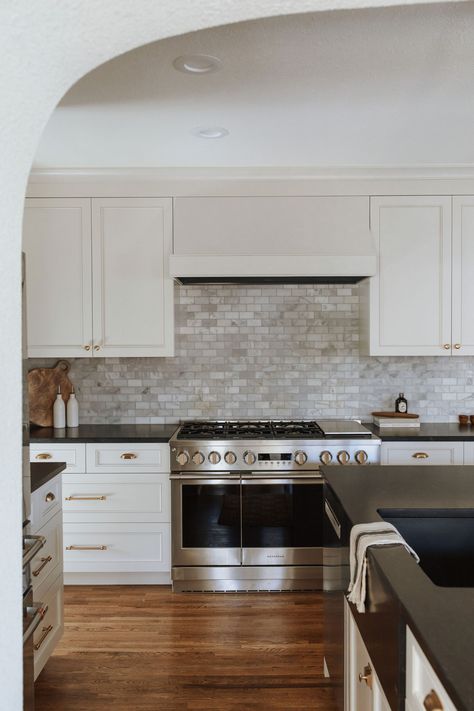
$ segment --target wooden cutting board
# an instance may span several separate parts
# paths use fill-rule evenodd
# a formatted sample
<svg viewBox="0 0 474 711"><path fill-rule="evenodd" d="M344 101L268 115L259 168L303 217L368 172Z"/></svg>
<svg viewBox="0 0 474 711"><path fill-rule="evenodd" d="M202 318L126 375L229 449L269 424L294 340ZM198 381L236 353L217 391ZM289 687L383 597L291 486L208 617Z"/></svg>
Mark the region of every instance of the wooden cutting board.
<svg viewBox="0 0 474 711"><path fill-rule="evenodd" d="M414 419L419 417L419 414L410 413L388 412L377 411L379 412L372 412L371 414L376 417L386 417L404 419Z"/></svg>
<svg viewBox="0 0 474 711"><path fill-rule="evenodd" d="M70 363L65 360L61 360L52 368L37 368L30 370L27 376L28 389L30 422L35 425L47 427L53 426L53 405L59 386L61 387L61 392L64 402L66 403L73 389L73 385L69 379L68 374L70 367Z"/></svg>

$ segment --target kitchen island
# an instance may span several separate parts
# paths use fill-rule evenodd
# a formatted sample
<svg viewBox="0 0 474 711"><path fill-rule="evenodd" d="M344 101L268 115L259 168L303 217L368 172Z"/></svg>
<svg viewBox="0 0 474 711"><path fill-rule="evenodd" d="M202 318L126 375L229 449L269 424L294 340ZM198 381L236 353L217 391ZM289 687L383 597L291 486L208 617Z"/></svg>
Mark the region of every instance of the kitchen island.
<svg viewBox="0 0 474 711"><path fill-rule="evenodd" d="M407 624L415 634L422 648L449 695L459 710L470 711L474 708L474 681L472 657L474 646L474 587L443 587L434 583L406 550L399 546L371 549L368 560L400 603L401 629ZM350 525L381 520L380 510L430 509L439 510L454 509L467 515L470 508L474 515L474 466L431 466L425 467L371 466L358 468L348 467L324 467L323 471L326 481L345 513Z"/></svg>

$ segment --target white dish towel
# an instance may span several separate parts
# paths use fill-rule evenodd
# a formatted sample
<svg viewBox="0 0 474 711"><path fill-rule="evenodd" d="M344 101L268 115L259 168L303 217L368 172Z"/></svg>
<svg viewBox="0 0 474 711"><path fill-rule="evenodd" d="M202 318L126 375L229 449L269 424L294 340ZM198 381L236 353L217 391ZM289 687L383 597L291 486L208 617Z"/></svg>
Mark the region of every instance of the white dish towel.
<svg viewBox="0 0 474 711"><path fill-rule="evenodd" d="M410 554L419 562L419 558L416 552L412 549L393 525L383 521L371 523L354 525L351 530L350 537L350 571L351 579L348 590L348 600L357 606L357 610L361 613L365 612L367 557L367 550L370 546L403 545Z"/></svg>

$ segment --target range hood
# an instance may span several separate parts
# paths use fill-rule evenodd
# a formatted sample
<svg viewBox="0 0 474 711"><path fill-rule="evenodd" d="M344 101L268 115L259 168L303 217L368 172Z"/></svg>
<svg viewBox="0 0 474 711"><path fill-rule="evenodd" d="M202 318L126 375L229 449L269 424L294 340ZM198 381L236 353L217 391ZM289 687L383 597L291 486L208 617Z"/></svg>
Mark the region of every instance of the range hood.
<svg viewBox="0 0 474 711"><path fill-rule="evenodd" d="M324 197L261 196L257 197L200 197L176 198L174 202L174 246L170 261L170 275L182 284L223 283L254 284L261 283L354 283L376 274L376 252L369 226L369 198L362 196Z"/></svg>

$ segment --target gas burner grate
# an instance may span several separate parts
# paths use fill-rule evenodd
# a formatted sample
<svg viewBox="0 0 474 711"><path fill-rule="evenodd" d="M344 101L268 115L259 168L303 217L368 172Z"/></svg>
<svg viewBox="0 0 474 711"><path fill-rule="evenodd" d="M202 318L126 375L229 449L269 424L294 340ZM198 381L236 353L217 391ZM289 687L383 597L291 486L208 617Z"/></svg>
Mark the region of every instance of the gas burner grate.
<svg viewBox="0 0 474 711"><path fill-rule="evenodd" d="M324 434L316 421L256 421L198 421L183 423L176 439L234 440L259 439L307 439L323 438Z"/></svg>

